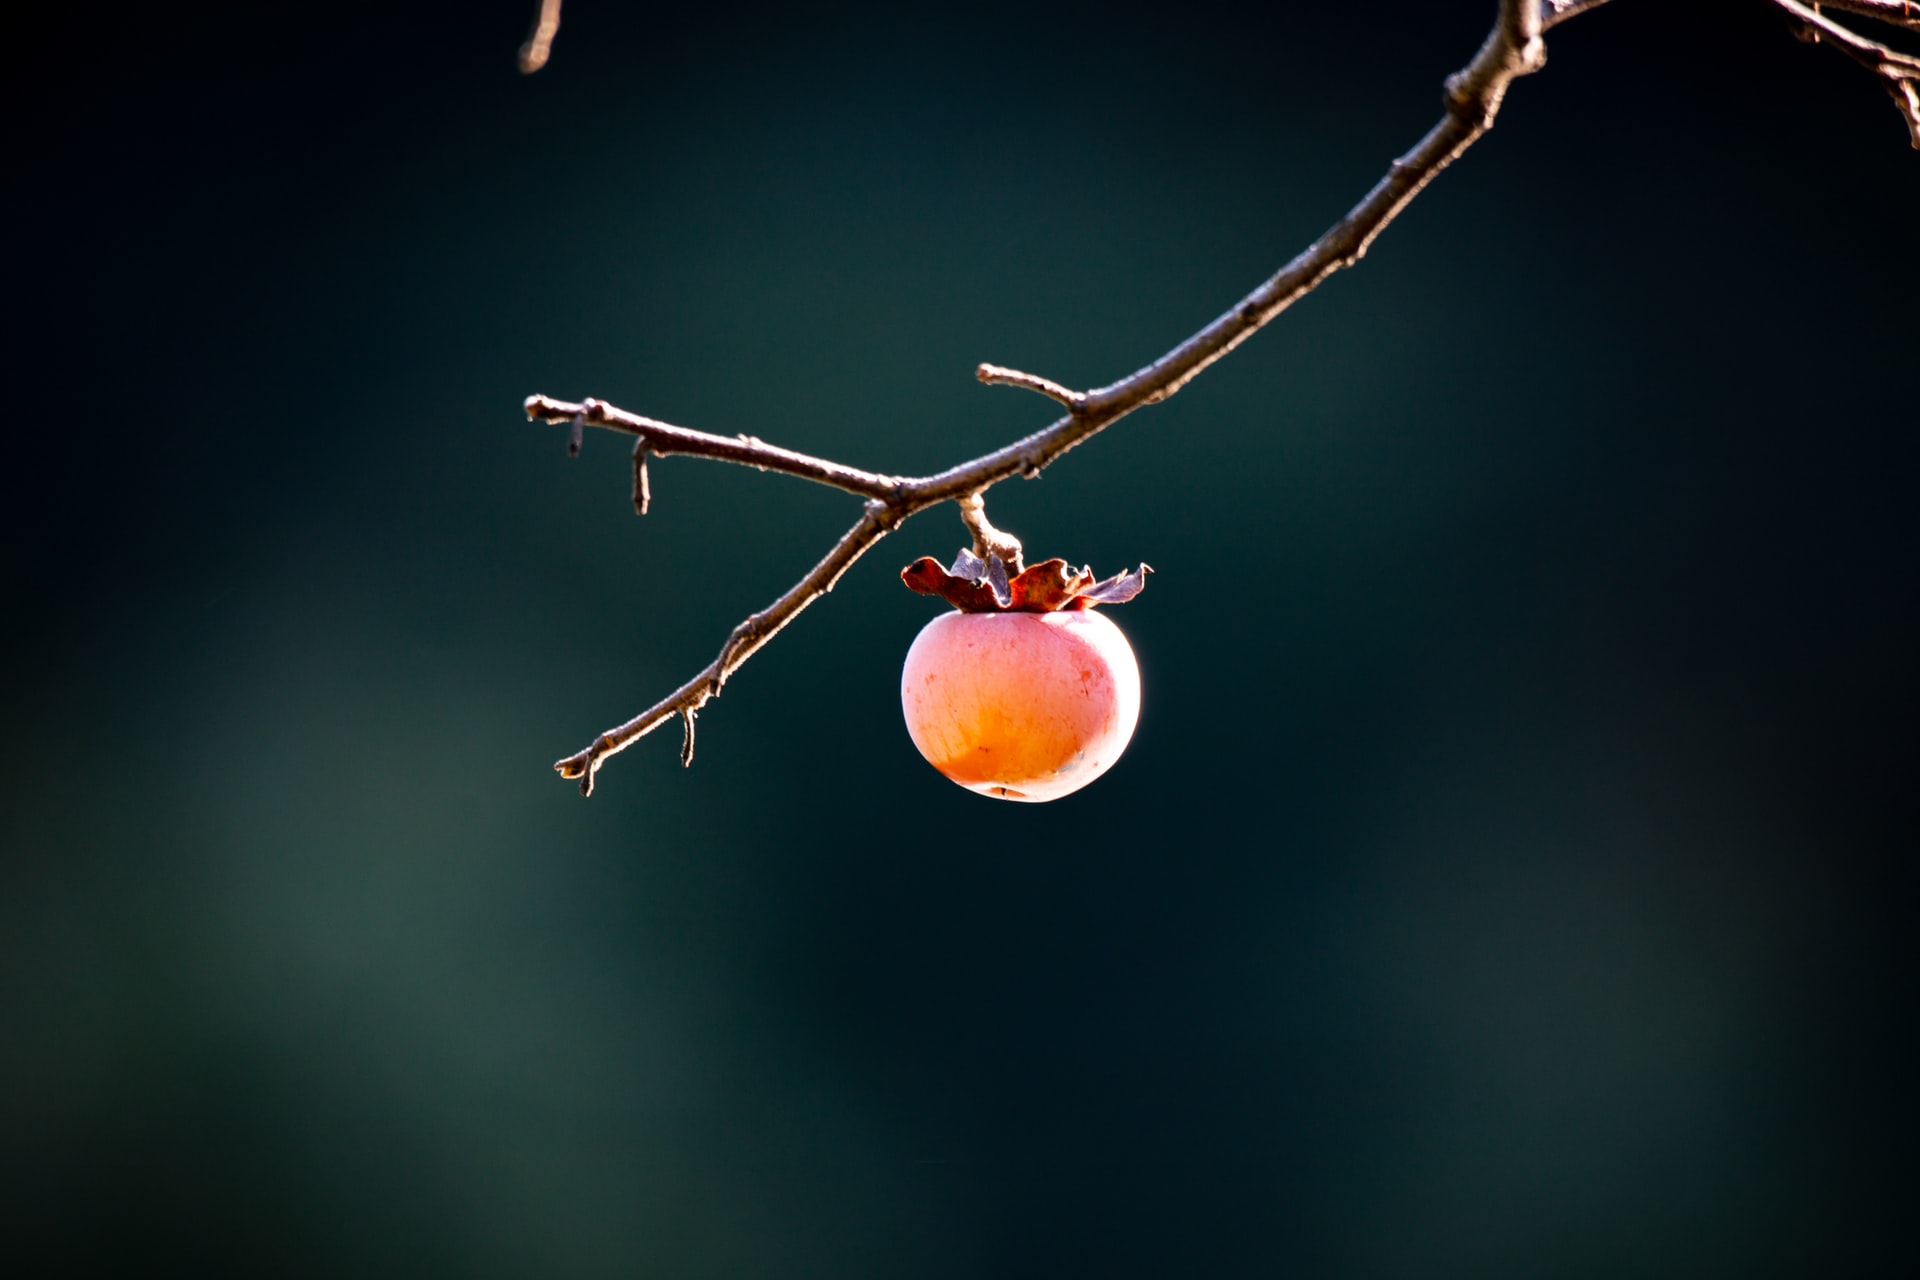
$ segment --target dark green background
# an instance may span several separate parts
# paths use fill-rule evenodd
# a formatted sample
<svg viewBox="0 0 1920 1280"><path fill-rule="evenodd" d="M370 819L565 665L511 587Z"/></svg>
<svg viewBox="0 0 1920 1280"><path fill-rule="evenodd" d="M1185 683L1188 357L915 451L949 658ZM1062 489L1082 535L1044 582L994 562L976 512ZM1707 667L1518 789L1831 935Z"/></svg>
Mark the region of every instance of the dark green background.
<svg viewBox="0 0 1920 1280"><path fill-rule="evenodd" d="M76 1272L523 1276L1604 1275L1900 1274L1914 1260L1913 897L1920 166L1882 92L1835 52L1796 44L1764 5L1618 3L1553 34L1549 69L1515 86L1499 127L1346 272L1184 392L992 499L1034 553L1161 571L1119 620L1139 650L1147 704L1129 755L1095 788L1042 808L972 798L922 764L898 723L897 663L932 609L893 575L964 538L950 510L917 517L746 668L707 714L690 772L665 733L615 759L586 803L548 765L681 682L856 517L843 494L696 460L656 463L654 515L631 515L625 442L596 434L577 463L518 410L526 393L586 396L895 473L940 469L1044 424L1047 404L970 378L981 359L1094 385L1141 365L1225 308L1338 217L1438 116L1440 81L1478 46L1491 2L1241 12L1202 5L795 13L572 0L551 68L526 80L511 65L532 0L425 6L58 5L15 28L4 95L8 189L5 760L0 761L0 1127L10 1247Z"/></svg>

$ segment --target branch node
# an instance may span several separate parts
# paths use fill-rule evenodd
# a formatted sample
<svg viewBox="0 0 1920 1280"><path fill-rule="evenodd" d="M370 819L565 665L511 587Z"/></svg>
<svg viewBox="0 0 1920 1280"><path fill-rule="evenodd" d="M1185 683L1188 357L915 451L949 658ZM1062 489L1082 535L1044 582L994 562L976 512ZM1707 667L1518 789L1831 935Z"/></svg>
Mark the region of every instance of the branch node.
<svg viewBox="0 0 1920 1280"><path fill-rule="evenodd" d="M1447 111L1470 126L1480 127L1486 123L1487 113L1470 89L1465 71L1459 71L1448 76L1443 83L1443 103Z"/></svg>
<svg viewBox="0 0 1920 1280"><path fill-rule="evenodd" d="M1009 368L981 362L976 369L977 380L988 385L1002 385L1019 387L1049 397L1077 414L1083 410L1087 398L1086 393L1074 391L1050 379Z"/></svg>
<svg viewBox="0 0 1920 1280"><path fill-rule="evenodd" d="M865 514L882 530L889 533L898 530L908 513L895 501L879 498L871 498L864 505Z"/></svg>
<svg viewBox="0 0 1920 1280"><path fill-rule="evenodd" d="M1448 77L1444 84L1443 102L1448 112L1470 128L1477 132L1491 128L1502 101L1506 84L1502 82L1482 87L1473 83L1468 71L1462 71Z"/></svg>

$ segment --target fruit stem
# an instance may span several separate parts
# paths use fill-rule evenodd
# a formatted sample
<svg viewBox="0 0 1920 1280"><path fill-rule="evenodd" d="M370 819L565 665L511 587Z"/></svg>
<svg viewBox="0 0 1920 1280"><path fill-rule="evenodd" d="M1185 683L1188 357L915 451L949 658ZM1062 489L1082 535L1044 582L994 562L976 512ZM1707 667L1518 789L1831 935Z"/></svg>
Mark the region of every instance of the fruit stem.
<svg viewBox="0 0 1920 1280"><path fill-rule="evenodd" d="M984 505L984 491L976 491L956 500L963 522L973 537L975 554L984 562L990 556L999 557L1010 575L1016 575L1024 569L1022 544L1019 539L993 526L986 516Z"/></svg>

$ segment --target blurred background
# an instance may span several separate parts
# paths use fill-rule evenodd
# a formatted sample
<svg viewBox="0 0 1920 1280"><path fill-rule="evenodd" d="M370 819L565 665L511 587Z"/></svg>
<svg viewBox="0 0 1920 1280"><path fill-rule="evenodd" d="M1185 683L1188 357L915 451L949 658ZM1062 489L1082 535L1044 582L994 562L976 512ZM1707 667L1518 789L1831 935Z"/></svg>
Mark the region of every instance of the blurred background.
<svg viewBox="0 0 1920 1280"><path fill-rule="evenodd" d="M1881 89L1834 51L1797 44L1766 5L1616 3L1552 33L1549 69L1516 85L1497 129L1413 205L1370 253L1181 394L991 500L1035 555L1160 571L1117 619L1140 654L1146 710L1130 753L1095 787L1048 807L995 804L952 787L917 758L899 721L897 664L935 606L899 586L898 567L965 541L951 509L916 517L729 683L685 772L669 731L612 760L587 802L549 766L704 666L732 625L798 577L858 513L845 495L710 462L655 462L653 515L631 514L626 442L526 424L525 395L601 396L632 410L903 474L943 468L1047 423L1046 402L972 381L986 359L1088 386L1129 373L1225 309L1338 217L1438 118L1441 80L1478 48L1492 1L1244 11L1201 4L798 10L571 1L547 71L515 73L533 0L368 7L62 4L18 19L3 108L8 169L5 763L0 772L0 1135L11 1249L63 1273L724 1277L1102 1275L1904 1275L1916 1259L1911 856L1915 841L1917 159Z"/></svg>

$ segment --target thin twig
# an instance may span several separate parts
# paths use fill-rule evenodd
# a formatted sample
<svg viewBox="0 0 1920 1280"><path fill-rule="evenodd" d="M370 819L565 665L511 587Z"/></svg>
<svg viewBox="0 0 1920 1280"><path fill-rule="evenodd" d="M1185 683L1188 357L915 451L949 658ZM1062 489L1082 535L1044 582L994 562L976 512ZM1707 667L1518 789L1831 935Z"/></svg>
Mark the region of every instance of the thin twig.
<svg viewBox="0 0 1920 1280"><path fill-rule="evenodd" d="M545 66L550 56L551 46L560 24L561 0L543 0L527 39L519 50L518 65L522 74L532 74Z"/></svg>
<svg viewBox="0 0 1920 1280"><path fill-rule="evenodd" d="M900 480L768 445L750 436L725 437L680 427L629 413L592 398L579 403L561 402L536 393L524 402L529 419L554 423L581 422L645 438L648 452L657 457L680 455L714 459L797 476L865 497L889 496L899 487Z"/></svg>
<svg viewBox="0 0 1920 1280"><path fill-rule="evenodd" d="M591 795L595 775L604 761L654 729L688 711L698 712L718 691L725 679L811 602L832 589L844 572L874 543L898 526L885 502L870 500L862 517L808 574L761 612L753 615L730 635L715 661L657 704L622 725L603 733L583 750L554 764L564 778L580 780L581 795Z"/></svg>
<svg viewBox="0 0 1920 1280"><path fill-rule="evenodd" d="M535 395L526 402L528 416L553 423L582 422L644 437L647 451L659 456L678 454L750 465L836 487L868 498L862 518L786 593L736 627L713 662L666 698L554 766L564 777L580 780L583 794L591 792L594 774L605 760L670 719L690 717L720 692L728 677L841 576L870 547L912 515L945 501L958 501L978 544L1006 537L986 522L980 496L993 485L1017 475L1035 475L1061 455L1139 408L1164 400L1335 272L1358 262L1374 239L1423 188L1491 127L1509 84L1544 64L1541 32L1602 0L1500 0L1498 20L1470 64L1447 81L1443 117L1357 204L1303 252L1223 315L1155 361L1105 388L1076 394L1047 379L984 365L977 373L983 380L1027 387L1069 405L1070 413L1019 441L931 476L902 478L867 472L740 438L729 438L670 426L591 399L576 405Z"/></svg>
<svg viewBox="0 0 1920 1280"><path fill-rule="evenodd" d="M1085 400L1084 393L1071 390L1050 379L997 365L982 363L976 368L976 378L984 384L1015 386L1047 396L1071 410L1077 409Z"/></svg>
<svg viewBox="0 0 1920 1280"><path fill-rule="evenodd" d="M1859 35L1824 15L1818 9L1792 0L1771 0L1775 5L1797 23L1802 38L1831 45L1874 74L1892 99L1909 132L1911 147L1920 151L1920 58Z"/></svg>
<svg viewBox="0 0 1920 1280"><path fill-rule="evenodd" d="M650 486L647 461L648 443L645 436L636 438L633 454L633 482L632 501L637 514L643 516L647 514L650 503Z"/></svg>
<svg viewBox="0 0 1920 1280"><path fill-rule="evenodd" d="M1872 18L1888 24L1920 31L1920 4L1912 0L1821 0L1818 8L1826 10L1838 10Z"/></svg>

